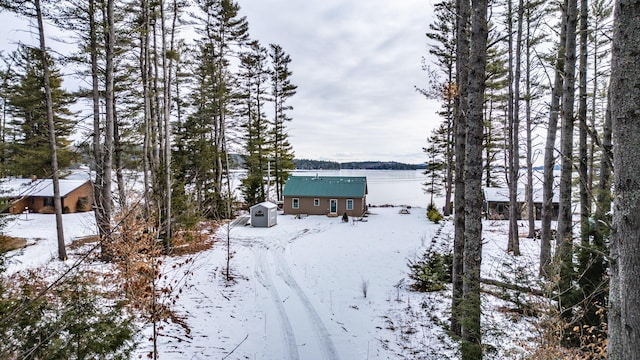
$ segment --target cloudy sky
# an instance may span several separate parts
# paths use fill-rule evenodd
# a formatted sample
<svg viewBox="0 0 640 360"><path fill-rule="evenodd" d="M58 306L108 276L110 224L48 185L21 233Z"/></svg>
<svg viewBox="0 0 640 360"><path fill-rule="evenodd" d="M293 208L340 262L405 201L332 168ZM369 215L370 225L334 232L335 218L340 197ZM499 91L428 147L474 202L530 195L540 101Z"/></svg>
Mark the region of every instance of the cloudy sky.
<svg viewBox="0 0 640 360"><path fill-rule="evenodd" d="M238 0L242 14L248 18L251 35L265 46L271 43L280 44L291 57L292 80L299 88L291 103L294 107L293 120L289 126L296 157L340 161L382 160L415 163L425 162L422 150L430 131L440 121L435 113L438 106L434 101L428 101L414 90L414 86L425 87L426 75L421 69L421 57L428 55L425 33L432 18L433 0L313 0L299 1L277 0Z"/></svg>
<svg viewBox="0 0 640 360"><path fill-rule="evenodd" d="M291 57L292 82L298 86L297 94L291 99L293 121L288 125L291 140L297 158L339 161L356 161L375 160L420 163L425 161L422 149L430 132L440 121L436 114L438 104L427 100L415 91L413 86L426 87L426 74L421 68L421 58L428 54L425 33L432 18L433 0L307 0L301 1L279 0L237 0L242 15L247 17L252 38L258 39L264 47L271 43L279 44ZM28 42L37 40L18 26L7 26L15 22L10 14L0 12L0 19L5 25L0 35L0 48L7 52L15 49L15 39L21 38Z"/></svg>

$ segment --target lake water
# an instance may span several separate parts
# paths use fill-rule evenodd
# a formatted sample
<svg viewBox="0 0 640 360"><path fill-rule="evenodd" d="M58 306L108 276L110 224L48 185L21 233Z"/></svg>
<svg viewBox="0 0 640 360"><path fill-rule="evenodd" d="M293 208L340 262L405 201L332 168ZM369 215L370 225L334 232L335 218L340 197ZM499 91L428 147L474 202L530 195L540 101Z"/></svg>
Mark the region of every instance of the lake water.
<svg viewBox="0 0 640 360"><path fill-rule="evenodd" d="M407 205L418 207L426 208L429 201L429 195L424 192L422 183L426 181L423 170L309 170L302 171L298 170L293 172L293 175L306 176L313 176L317 174L320 176L366 176L368 188L367 203L373 205L382 205L386 204L397 205Z"/></svg>

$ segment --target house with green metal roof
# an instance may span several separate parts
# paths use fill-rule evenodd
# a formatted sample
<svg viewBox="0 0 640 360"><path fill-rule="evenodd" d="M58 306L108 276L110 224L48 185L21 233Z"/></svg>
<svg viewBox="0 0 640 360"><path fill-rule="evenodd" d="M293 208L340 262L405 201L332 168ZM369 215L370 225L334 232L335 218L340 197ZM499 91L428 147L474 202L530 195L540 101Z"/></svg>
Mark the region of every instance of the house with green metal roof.
<svg viewBox="0 0 640 360"><path fill-rule="evenodd" d="M283 190L283 209L285 214L297 214L341 216L345 213L350 216L359 217L363 216L366 210L367 181L366 177L338 176L319 176L289 176Z"/></svg>

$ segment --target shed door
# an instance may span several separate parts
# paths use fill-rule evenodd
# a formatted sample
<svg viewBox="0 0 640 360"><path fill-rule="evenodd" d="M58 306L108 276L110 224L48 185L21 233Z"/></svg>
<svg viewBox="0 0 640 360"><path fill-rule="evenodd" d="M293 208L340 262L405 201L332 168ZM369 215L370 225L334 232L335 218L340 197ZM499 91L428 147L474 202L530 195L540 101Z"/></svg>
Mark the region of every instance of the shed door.
<svg viewBox="0 0 640 360"><path fill-rule="evenodd" d="M337 212L337 199L330 199L330 214L336 214Z"/></svg>

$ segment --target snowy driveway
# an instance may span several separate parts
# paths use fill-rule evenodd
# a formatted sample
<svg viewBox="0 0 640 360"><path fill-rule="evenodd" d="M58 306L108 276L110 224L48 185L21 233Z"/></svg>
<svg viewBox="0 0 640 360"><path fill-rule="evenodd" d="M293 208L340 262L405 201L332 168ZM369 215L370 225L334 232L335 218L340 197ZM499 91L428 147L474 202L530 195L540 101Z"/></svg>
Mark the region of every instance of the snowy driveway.
<svg viewBox="0 0 640 360"><path fill-rule="evenodd" d="M177 310L185 315L192 331L189 336L163 337L160 352L167 358L203 359L208 358L251 359L379 359L394 358L384 343L395 339L394 333L384 329L384 315L397 304L398 290L393 286L407 274L406 262L429 240L438 227L427 220L422 209L413 209L412 214L404 215L398 213L399 208L379 208L374 210L367 222L342 223L340 218L312 216L301 219L279 214L278 225L271 228L255 228L248 226L238 226L231 229L232 271L236 282L232 286L225 283L223 274L226 261L226 229L218 230L219 241L213 249L197 257L191 284L178 301Z"/></svg>

